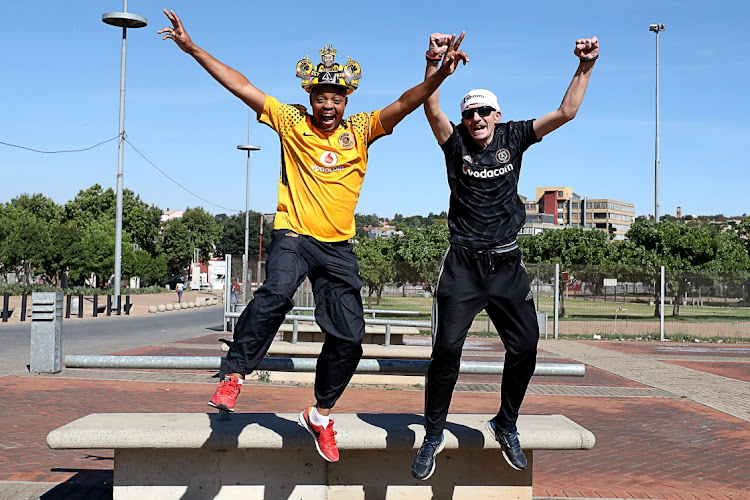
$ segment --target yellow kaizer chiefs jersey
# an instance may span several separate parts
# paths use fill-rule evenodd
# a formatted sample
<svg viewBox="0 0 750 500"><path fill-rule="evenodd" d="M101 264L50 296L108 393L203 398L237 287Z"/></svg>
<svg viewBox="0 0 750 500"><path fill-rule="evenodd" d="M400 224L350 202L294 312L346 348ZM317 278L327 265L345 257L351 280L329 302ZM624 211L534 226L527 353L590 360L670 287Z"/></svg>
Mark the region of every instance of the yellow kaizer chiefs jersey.
<svg viewBox="0 0 750 500"><path fill-rule="evenodd" d="M274 229L290 229L298 233L311 236L322 241L333 242L347 240L355 235L354 213L366 170L368 147L375 139L387 134L379 120L380 110L369 113L359 113L348 118L334 132L326 133L318 130L312 126L312 117L304 106L283 104L273 97L267 96L259 121L268 125L279 134L282 149L281 170L278 193L278 203Z"/></svg>

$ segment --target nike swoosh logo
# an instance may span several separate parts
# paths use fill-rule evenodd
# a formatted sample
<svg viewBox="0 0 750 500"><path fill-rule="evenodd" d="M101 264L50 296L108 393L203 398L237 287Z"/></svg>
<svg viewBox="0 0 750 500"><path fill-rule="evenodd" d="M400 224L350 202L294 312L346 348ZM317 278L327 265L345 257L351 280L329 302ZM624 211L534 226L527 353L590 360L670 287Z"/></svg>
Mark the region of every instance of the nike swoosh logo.
<svg viewBox="0 0 750 500"><path fill-rule="evenodd" d="M314 136L314 134L310 134L310 133L303 132L303 136L312 137Z"/></svg>

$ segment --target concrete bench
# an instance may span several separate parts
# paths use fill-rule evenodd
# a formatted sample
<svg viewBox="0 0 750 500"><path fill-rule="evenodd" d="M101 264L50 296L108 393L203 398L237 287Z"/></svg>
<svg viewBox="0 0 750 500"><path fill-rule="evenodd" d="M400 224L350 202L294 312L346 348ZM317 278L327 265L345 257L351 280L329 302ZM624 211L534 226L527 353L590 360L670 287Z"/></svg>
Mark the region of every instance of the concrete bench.
<svg viewBox="0 0 750 500"><path fill-rule="evenodd" d="M421 414L335 414L337 439L341 457L338 463L329 463L318 456L308 432L297 424L297 414L233 414L230 421L219 421L217 414L134 414L92 414L50 432L46 440L51 449L114 449L114 499L146 498L157 499L241 498L246 499L362 499L497 498L532 499L533 450L552 449L579 450L592 448L596 440L591 432L562 415L522 415L518 422L520 440L530 464L525 471L514 471L503 459L498 445L484 428L488 415L450 414L446 428L446 447L438 457L436 473L427 482L412 479L409 467L424 436Z"/></svg>
<svg viewBox="0 0 750 500"><path fill-rule="evenodd" d="M325 333L323 333L318 325L297 324L297 342L323 342L325 338ZM363 339L363 344L386 344L386 325L381 325L365 324L365 335ZM390 344L395 345L403 345L403 335L419 335L419 329L415 327L405 326L390 326ZM279 331L282 335L282 341L293 342L294 324L284 323L279 327Z"/></svg>

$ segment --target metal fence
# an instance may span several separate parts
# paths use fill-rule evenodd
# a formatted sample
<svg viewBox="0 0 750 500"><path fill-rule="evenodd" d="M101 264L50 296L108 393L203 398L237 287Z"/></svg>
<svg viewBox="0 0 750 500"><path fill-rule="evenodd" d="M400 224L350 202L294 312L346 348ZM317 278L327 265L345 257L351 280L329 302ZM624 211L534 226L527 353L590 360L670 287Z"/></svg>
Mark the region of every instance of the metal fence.
<svg viewBox="0 0 750 500"><path fill-rule="evenodd" d="M661 269L657 267L630 268L590 266L558 267L558 277L555 281L555 264L526 264L537 310L547 315L547 333L570 336L614 338L658 338L662 336L680 340L691 340L697 338L735 338L750 339L750 274L700 273L664 269L664 314L661 316ZM386 276L421 278L426 280L398 283L395 279L378 290L364 285L361 291L364 305L368 308L420 311L415 319L430 320L432 304L432 292L440 263L424 264L407 269L408 264L401 262L378 265ZM475 319L469 332L489 335L498 333L483 310ZM311 286L307 280L295 294L295 305L307 307L315 306ZM242 257L233 258L232 275L241 276ZM253 276L257 276L258 260L251 259L248 264ZM265 276L265 262L261 262L261 283ZM557 291L557 309L554 303Z"/></svg>

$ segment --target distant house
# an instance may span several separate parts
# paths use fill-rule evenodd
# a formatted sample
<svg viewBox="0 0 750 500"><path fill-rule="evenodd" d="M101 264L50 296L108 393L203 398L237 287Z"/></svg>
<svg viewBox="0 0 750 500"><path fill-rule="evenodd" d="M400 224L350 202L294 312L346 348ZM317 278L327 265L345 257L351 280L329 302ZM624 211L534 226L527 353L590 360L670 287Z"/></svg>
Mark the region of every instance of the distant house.
<svg viewBox="0 0 750 500"><path fill-rule="evenodd" d="M184 210L176 209L172 210L168 209L162 212L161 219L162 223L163 222L177 218L181 218L185 212Z"/></svg>
<svg viewBox="0 0 750 500"><path fill-rule="evenodd" d="M371 228L369 229L365 228L368 234L368 238L388 238L394 236L399 237L403 237L404 233L402 231L398 231L394 229L392 230L384 230L381 228Z"/></svg>

